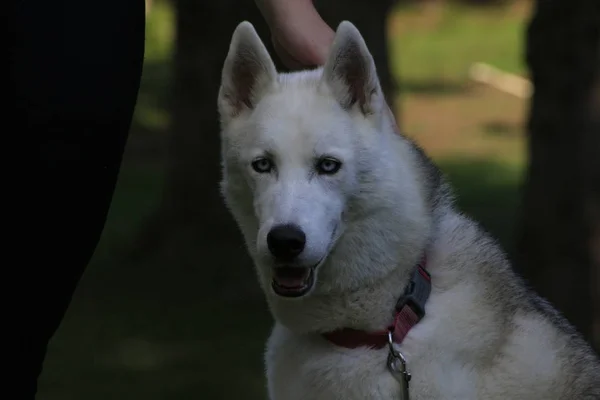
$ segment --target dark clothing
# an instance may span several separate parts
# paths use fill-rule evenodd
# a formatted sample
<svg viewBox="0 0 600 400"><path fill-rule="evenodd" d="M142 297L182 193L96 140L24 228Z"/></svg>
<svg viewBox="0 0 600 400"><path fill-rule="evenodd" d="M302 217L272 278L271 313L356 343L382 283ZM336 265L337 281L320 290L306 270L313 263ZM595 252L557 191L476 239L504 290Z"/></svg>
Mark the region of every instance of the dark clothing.
<svg viewBox="0 0 600 400"><path fill-rule="evenodd" d="M6 258L16 271L17 279L4 281L15 293L16 318L6 323L6 330L17 333L18 343L13 379L3 386L10 399L33 399L48 342L55 332L68 306L75 288L98 243L111 201L136 101L143 63L145 28L145 0L104 0L97 2L74 0L18 0L14 2L14 18L8 18L14 41L8 50L7 90L1 91L9 110L4 131L18 142L3 149L7 157L14 157L12 171L18 177L4 193L14 207L7 218L16 219Z"/></svg>

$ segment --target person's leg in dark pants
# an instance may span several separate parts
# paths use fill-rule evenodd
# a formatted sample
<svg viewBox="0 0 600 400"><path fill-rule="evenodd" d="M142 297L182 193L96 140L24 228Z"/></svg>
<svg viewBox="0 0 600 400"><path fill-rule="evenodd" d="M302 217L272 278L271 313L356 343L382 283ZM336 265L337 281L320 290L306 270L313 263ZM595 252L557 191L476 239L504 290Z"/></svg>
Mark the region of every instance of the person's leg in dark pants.
<svg viewBox="0 0 600 400"><path fill-rule="evenodd" d="M18 164L15 169L19 182L6 192L16 204L18 220L13 235L22 246L7 250L18 258L18 278L12 282L19 318L8 322L7 329L18 333L18 365L12 367L17 376L3 387L12 399L33 399L48 343L61 321L77 284L94 251L102 231L113 193L138 92L144 52L145 8L144 0L105 0L98 2L75 0L29 0L15 2L15 14L12 20L15 41L9 52L8 84L15 88L1 93L4 103L15 107L9 118L15 119L9 133L20 142L11 149Z"/></svg>

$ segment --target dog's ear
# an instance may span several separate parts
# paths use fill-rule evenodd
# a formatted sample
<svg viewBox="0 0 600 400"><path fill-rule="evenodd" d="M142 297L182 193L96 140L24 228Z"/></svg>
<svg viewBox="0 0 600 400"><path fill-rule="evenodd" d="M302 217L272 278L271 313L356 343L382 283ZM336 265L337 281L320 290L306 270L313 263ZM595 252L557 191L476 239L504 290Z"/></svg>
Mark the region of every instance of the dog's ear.
<svg viewBox="0 0 600 400"><path fill-rule="evenodd" d="M338 26L328 59L325 64L323 74L323 82L327 84L342 107L348 109L358 106L361 112L366 115L371 114L380 109L382 94L373 58L366 45L362 36L356 27L350 21L343 21Z"/></svg>
<svg viewBox="0 0 600 400"><path fill-rule="evenodd" d="M277 73L275 66L265 46L261 40L252 24L248 20L239 24L233 33L228 53L223 67L221 85L218 102L219 111L222 118L227 119L234 117L244 110L254 108L267 88L275 82Z"/></svg>

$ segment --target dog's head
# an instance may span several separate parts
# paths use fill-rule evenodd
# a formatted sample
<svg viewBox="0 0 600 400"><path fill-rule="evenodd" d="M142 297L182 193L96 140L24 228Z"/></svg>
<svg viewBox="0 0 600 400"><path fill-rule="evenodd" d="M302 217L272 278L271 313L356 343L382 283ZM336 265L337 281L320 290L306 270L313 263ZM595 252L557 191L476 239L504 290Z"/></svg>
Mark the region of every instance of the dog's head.
<svg viewBox="0 0 600 400"><path fill-rule="evenodd" d="M257 266L262 287L272 295L283 297L303 297L314 291L330 290L334 287L349 287L358 281L384 272L380 266L414 243L398 238L414 231L415 220L424 212L418 206L411 209L408 205L420 204L413 194L418 192L405 171L397 168L399 139L393 131L393 123L378 80L373 59L357 29L350 22L342 22L338 27L328 60L322 68L290 74L278 74L268 52L250 23L242 22L235 30L224 66L218 102L222 128L223 193L227 204L243 233L250 253ZM377 222L371 218L381 210L394 208L393 212ZM387 232L393 220L409 233ZM365 243L364 235L377 236L377 244ZM366 263L380 269L370 271Z"/></svg>

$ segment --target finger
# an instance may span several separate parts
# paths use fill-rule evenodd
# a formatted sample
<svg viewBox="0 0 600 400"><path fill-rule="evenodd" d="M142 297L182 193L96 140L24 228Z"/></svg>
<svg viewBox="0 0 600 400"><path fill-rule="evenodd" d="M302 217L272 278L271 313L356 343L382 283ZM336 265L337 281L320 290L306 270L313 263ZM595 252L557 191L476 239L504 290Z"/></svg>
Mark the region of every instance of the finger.
<svg viewBox="0 0 600 400"><path fill-rule="evenodd" d="M288 52L285 49L279 42L276 37L272 35L271 40L275 50L283 64L291 70L301 70L307 67L302 63L296 59Z"/></svg>

